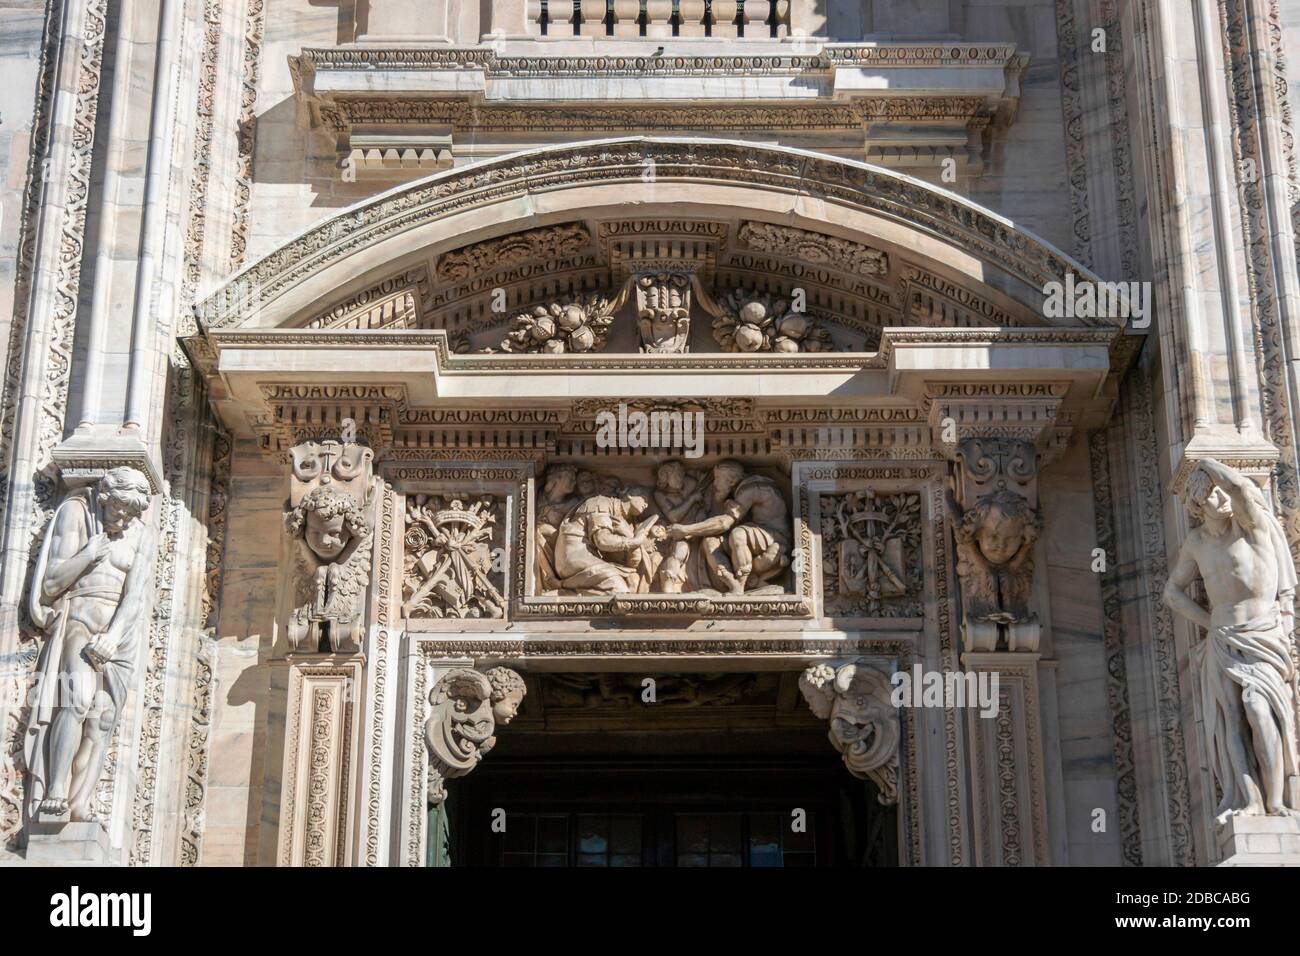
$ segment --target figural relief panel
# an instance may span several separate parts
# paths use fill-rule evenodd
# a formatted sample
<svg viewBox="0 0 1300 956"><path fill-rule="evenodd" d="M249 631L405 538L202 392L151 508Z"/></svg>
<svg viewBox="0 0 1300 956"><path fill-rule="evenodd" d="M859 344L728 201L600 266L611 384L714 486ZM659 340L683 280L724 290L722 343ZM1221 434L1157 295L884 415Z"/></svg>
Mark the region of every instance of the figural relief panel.
<svg viewBox="0 0 1300 956"><path fill-rule="evenodd" d="M725 460L706 470L691 469L675 458L655 469L653 489L613 475L592 473L565 463L552 465L543 477L535 508L534 559L536 593L551 595L690 594L739 596L785 594L791 555L792 525L787 497L773 478L753 471L735 460Z"/></svg>

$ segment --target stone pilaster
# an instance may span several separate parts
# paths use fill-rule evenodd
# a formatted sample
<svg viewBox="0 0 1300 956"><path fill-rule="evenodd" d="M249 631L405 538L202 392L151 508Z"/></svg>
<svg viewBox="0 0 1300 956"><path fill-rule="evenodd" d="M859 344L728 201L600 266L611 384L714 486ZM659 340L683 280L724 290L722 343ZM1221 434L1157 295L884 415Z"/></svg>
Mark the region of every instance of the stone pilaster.
<svg viewBox="0 0 1300 956"><path fill-rule="evenodd" d="M358 694L364 670L364 658L360 656L289 658L289 700L280 805L278 863L282 866L344 866L352 864L360 719Z"/></svg>
<svg viewBox="0 0 1300 956"><path fill-rule="evenodd" d="M967 709L973 780L973 805L976 866L1043 866L1051 864L1047 829L1045 780L1037 666L1039 655L1031 653L967 653L961 658L968 672L988 675L997 682L997 713L986 718L975 708Z"/></svg>

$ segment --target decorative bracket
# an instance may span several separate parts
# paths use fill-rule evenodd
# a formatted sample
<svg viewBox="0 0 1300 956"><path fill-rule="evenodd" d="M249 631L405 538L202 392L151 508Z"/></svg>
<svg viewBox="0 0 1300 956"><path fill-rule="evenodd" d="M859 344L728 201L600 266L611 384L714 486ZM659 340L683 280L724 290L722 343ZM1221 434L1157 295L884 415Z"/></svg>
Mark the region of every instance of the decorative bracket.
<svg viewBox="0 0 1300 956"><path fill-rule="evenodd" d="M429 696L432 713L425 725L425 739L429 754L428 775L428 803L440 804L446 799L445 780L468 775L496 743L494 732L498 724L503 726L513 719L526 693L525 685L518 672L498 665L483 672L469 668L458 668L448 671L437 681Z"/></svg>
<svg viewBox="0 0 1300 956"><path fill-rule="evenodd" d="M898 802L899 747L900 733L898 712L891 702L891 683L886 674L861 660L837 666L821 663L809 666L799 679L799 687L814 714L831 722L828 735L832 744L842 755L845 765L854 776L871 780L878 786L880 803L890 805Z"/></svg>

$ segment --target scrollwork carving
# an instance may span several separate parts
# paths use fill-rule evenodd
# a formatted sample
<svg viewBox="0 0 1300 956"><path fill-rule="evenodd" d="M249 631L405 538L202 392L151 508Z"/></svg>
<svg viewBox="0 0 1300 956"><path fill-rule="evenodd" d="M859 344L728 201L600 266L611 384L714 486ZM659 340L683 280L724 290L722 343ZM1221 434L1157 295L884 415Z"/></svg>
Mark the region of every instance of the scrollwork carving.
<svg viewBox="0 0 1300 956"><path fill-rule="evenodd" d="M447 672L437 681L429 695L431 714L425 725L425 740L428 751L428 803L440 805L446 798L445 781L468 774L494 746L496 726L505 726L514 718L526 693L526 686L518 673L506 667L493 667L484 672L468 668L456 668Z"/></svg>
<svg viewBox="0 0 1300 956"><path fill-rule="evenodd" d="M900 728L897 708L891 703L891 684L887 675L862 661L837 666L821 663L809 666L799 679L799 687L813 714L830 722L828 734L831 743L842 755L845 765L854 776L872 780L879 788L879 801L886 805L898 802L898 781Z"/></svg>

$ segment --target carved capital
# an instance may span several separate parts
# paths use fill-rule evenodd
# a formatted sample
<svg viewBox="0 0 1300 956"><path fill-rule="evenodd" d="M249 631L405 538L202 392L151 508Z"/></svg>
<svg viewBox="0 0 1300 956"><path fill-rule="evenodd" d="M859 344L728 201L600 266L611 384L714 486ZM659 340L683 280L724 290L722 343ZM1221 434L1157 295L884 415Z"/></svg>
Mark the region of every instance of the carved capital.
<svg viewBox="0 0 1300 956"><path fill-rule="evenodd" d="M878 786L880 803L888 805L898 802L898 785L900 728L897 708L891 703L891 685L888 675L861 660L837 666L822 663L809 666L799 679L799 687L814 714L830 723L828 736L832 744L842 755L846 767L856 777L872 780Z"/></svg>
<svg viewBox="0 0 1300 956"><path fill-rule="evenodd" d="M425 725L425 738L428 751L428 800L432 805L441 803L446 799L445 780L468 775L495 744L495 731L498 725L504 726L514 718L527 689L520 674L508 668L499 666L483 671L467 668L458 668L448 671L437 681L429 695L431 714Z"/></svg>
<svg viewBox="0 0 1300 956"><path fill-rule="evenodd" d="M951 458L956 456L960 445L968 439L998 439L1030 443L1045 454L1055 453L1068 437L1071 423L1059 414L1062 401L1068 389L1067 383L1037 382L994 383L974 381L928 381L925 386L924 398L929 407L929 421L935 446Z"/></svg>

